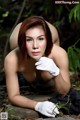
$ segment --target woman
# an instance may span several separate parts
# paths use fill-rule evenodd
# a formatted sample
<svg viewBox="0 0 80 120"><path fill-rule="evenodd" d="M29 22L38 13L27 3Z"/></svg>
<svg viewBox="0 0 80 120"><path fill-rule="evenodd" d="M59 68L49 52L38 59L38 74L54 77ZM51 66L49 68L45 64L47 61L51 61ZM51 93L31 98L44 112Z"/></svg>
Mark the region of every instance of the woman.
<svg viewBox="0 0 80 120"><path fill-rule="evenodd" d="M35 16L33 17L28 18L22 22L19 32L18 39L18 47L13 50L6 56L4 64L5 71L6 77L6 82L9 100L14 104L19 106L33 109L37 111L46 116L51 117L55 117L56 114L59 114L58 107L57 109L56 105L48 101L38 102L25 97L25 96L20 95L19 85L18 80L17 72L21 72L29 83L33 83L34 81L38 81L37 77L44 81L49 83L49 81L53 81L55 87L57 92L63 96L66 95L70 88L70 82L68 64L68 60L67 53L60 47L52 43L52 38L50 30L47 24L43 18L37 17Z"/></svg>

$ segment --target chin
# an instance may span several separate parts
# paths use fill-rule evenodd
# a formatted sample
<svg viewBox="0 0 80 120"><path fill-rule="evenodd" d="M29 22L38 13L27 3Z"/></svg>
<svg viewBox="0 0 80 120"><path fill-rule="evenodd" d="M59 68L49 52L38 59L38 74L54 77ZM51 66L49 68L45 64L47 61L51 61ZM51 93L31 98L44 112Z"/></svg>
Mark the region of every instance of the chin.
<svg viewBox="0 0 80 120"><path fill-rule="evenodd" d="M38 58L34 58L37 62L40 58L39 56Z"/></svg>
<svg viewBox="0 0 80 120"><path fill-rule="evenodd" d="M43 56L38 57L40 56L33 57L33 59L37 61Z"/></svg>

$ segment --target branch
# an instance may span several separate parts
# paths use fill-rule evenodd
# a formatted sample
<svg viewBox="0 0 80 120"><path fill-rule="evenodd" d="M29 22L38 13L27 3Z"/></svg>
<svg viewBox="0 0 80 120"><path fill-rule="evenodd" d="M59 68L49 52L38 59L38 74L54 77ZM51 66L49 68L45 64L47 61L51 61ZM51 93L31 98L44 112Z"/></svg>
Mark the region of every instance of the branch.
<svg viewBox="0 0 80 120"><path fill-rule="evenodd" d="M11 30L11 31L7 39L6 44L4 49L4 53L3 57L4 59L7 54L8 53L7 49L8 51L9 39L11 35L13 30L17 24L20 19L25 6L26 2L26 0L24 0L20 11L16 21L12 29Z"/></svg>

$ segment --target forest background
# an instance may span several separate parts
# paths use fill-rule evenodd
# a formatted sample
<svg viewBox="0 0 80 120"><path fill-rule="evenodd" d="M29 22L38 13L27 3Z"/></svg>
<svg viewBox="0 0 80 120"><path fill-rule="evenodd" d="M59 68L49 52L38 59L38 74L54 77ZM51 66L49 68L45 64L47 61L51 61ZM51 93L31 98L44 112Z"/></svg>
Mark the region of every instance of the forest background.
<svg viewBox="0 0 80 120"><path fill-rule="evenodd" d="M41 16L46 20L52 24L57 28L59 34L60 40L60 46L66 50L68 54L69 58L69 63L70 63L69 67L71 76L72 86L78 88L76 89L80 90L80 3L76 3L75 1L70 1L66 3L57 3L58 0L54 1L55 0L0 0L0 92L0 99L3 100L2 102L0 101L2 103L0 106L0 112L5 110L4 109L4 98L6 98L5 92L4 89L5 87L3 86L2 88L3 80L3 74L2 74L4 70L4 59L6 55L7 55L9 51L10 53L9 38L14 28L17 24L25 19L25 18L36 15L37 16Z"/></svg>

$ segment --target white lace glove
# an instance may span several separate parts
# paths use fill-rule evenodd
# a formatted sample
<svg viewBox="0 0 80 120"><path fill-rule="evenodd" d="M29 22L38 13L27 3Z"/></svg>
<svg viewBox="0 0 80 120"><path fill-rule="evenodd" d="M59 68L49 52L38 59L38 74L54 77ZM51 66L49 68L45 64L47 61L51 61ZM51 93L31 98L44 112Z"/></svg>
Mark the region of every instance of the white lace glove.
<svg viewBox="0 0 80 120"><path fill-rule="evenodd" d="M58 113L59 115L59 112L57 107L54 103L47 101L43 101L45 102L38 102L36 106L35 105L35 110L48 117L55 117Z"/></svg>
<svg viewBox="0 0 80 120"><path fill-rule="evenodd" d="M35 63L36 67L36 69L50 72L53 76L57 76L58 75L60 71L58 67L56 65L52 59L45 57L41 57L38 62Z"/></svg>

